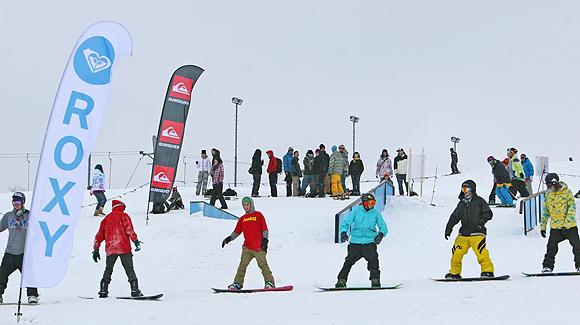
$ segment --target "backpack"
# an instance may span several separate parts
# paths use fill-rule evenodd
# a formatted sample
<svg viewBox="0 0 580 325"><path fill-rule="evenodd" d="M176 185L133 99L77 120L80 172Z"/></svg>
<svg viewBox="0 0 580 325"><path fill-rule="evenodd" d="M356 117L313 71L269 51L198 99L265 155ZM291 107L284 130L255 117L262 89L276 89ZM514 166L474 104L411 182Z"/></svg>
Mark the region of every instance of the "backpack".
<svg viewBox="0 0 580 325"><path fill-rule="evenodd" d="M277 158L275 159L277 160L276 173L280 174L281 172L282 174L283 168L283 163L281 159Z"/></svg>

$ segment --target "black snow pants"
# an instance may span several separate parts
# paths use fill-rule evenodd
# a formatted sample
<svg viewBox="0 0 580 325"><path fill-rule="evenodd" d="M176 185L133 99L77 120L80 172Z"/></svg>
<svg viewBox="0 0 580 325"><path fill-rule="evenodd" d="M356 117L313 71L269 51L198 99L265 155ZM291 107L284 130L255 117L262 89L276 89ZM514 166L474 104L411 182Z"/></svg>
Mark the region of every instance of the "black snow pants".
<svg viewBox="0 0 580 325"><path fill-rule="evenodd" d="M2 295L7 287L8 279L11 274L18 269L22 273L23 254L16 255L5 253L0 266L0 296ZM27 296L38 296L38 292L37 288L27 288Z"/></svg>
<svg viewBox="0 0 580 325"><path fill-rule="evenodd" d="M350 271L353 265L359 260L363 257L367 262L367 268L370 272L370 276L369 279L380 279L379 261L378 257L377 246L374 242L369 244L349 244L347 250L348 253L343 266L338 275L338 280L342 279L347 280Z"/></svg>
<svg viewBox="0 0 580 325"><path fill-rule="evenodd" d="M574 255L575 267L576 269L580 267L580 240L577 226L569 229L551 229L547 245L547 251L544 258L543 265L545 267L554 268L555 261L555 257L558 251L558 247L559 243L567 239L572 247L572 251Z"/></svg>

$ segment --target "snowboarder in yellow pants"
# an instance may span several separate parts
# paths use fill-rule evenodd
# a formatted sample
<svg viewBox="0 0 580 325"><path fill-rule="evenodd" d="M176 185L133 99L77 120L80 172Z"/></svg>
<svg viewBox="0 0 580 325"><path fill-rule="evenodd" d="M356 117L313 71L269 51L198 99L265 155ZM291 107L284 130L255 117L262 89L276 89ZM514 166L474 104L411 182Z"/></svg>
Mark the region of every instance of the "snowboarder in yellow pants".
<svg viewBox="0 0 580 325"><path fill-rule="evenodd" d="M458 237L455 240L452 250L451 267L449 273L444 277L450 279L461 279L462 259L471 247L476 254L478 262L481 266L481 277L494 277L494 267L489 256L489 253L486 247L486 236L487 230L485 227L486 222L492 219L493 214L486 201L477 195L475 182L471 180L466 180L461 186L461 192L459 196L460 201L450 217L446 226L445 235L446 241L450 237L454 226L461 221L461 226Z"/></svg>
<svg viewBox="0 0 580 325"><path fill-rule="evenodd" d="M466 236L459 235L455 240L452 250L451 264L450 273L460 275L462 270L462 260L464 255L468 253L469 248L472 248L477 258L477 260L481 266L481 273L487 272L494 273L494 267L489 256L489 252L486 247L486 237L482 235Z"/></svg>

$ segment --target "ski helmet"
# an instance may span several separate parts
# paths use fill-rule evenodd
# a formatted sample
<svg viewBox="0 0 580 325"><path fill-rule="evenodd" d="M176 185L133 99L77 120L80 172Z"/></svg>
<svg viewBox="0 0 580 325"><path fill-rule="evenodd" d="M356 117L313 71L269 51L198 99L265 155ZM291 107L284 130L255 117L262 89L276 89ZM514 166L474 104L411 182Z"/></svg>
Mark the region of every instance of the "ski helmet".
<svg viewBox="0 0 580 325"><path fill-rule="evenodd" d="M370 193L367 193L363 195L361 199L363 207L364 207L368 210L373 209L376 204L376 200L374 196Z"/></svg>
<svg viewBox="0 0 580 325"><path fill-rule="evenodd" d="M545 182L547 185L550 184L557 184L559 181L559 176L555 173L549 173L545 178Z"/></svg>
<svg viewBox="0 0 580 325"><path fill-rule="evenodd" d="M20 192L15 192L12 196L12 201L21 201L23 205L25 202L25 198L26 200L24 193Z"/></svg>

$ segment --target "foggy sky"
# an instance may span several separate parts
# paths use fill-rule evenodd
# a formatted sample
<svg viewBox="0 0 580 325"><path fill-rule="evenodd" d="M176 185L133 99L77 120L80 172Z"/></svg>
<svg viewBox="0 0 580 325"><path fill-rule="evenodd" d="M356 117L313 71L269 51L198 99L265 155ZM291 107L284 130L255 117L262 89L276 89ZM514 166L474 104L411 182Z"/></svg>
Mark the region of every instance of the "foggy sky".
<svg viewBox="0 0 580 325"><path fill-rule="evenodd" d="M201 149L220 148L224 159L233 161L234 117L233 95L244 99L239 118L239 160L247 163L256 147L282 154L290 145L304 153L320 144L345 144L352 155L352 126L349 115L361 117L357 129L357 147L367 167L363 179L374 178L374 165L383 147L394 154L397 147L425 149L430 170L436 165L448 172L450 135L462 138L458 148L461 165L474 168L484 164L488 155L504 156L506 147L514 146L529 155L549 155L554 162L578 155L577 137L580 73L580 1L431 1L427 0L341 1L103 1L98 2L70 1L37 2L33 11L29 2L4 2L0 8L0 110L4 139L0 144L0 154L39 152L60 78L77 39L87 26L102 19L122 23L133 35L133 56L119 61L113 76L111 100L94 152L151 150L151 136L156 133L167 84L172 72L181 65L194 64L206 69L194 89L182 153L197 155ZM0 158L0 168L6 172L0 182L0 192L15 184L26 185L26 159ZM113 187L124 187L137 163L139 156L113 159ZM150 172L143 159L132 186L146 182ZM247 165L239 165L239 178L248 182ZM194 179L193 158L187 162L189 182ZM234 178L232 164L226 164L226 180ZM108 157L94 158L108 168Z"/></svg>

